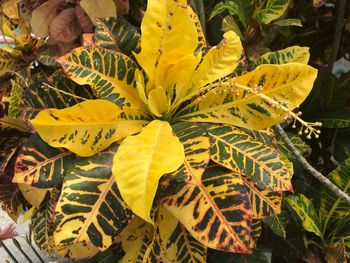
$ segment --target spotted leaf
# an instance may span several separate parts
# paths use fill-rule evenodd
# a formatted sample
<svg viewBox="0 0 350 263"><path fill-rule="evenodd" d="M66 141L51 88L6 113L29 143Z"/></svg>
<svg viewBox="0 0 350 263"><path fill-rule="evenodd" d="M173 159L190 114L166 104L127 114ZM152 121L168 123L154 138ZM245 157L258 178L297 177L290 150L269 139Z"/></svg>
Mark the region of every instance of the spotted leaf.
<svg viewBox="0 0 350 263"><path fill-rule="evenodd" d="M262 189L255 185L251 180L246 177L243 177L244 184L247 188L250 195L250 199L252 208L253 216L254 219L261 219L275 215L279 214L281 212L282 196L282 192L274 192L267 190Z"/></svg>
<svg viewBox="0 0 350 263"><path fill-rule="evenodd" d="M33 134L21 148L16 160L15 173L13 180L14 183L31 185L32 186L42 188L46 188L59 187L62 183L63 177L67 169L71 166L75 156L72 152L59 148L55 148L51 147L46 143L36 134Z"/></svg>
<svg viewBox="0 0 350 263"><path fill-rule="evenodd" d="M111 246L115 239L124 229L127 226L132 214L130 210L122 199L112 173L111 168L112 162L117 146L112 146L110 149L88 158L80 158L76 160L76 165L69 170L64 179L61 196L55 209L55 216L56 214L54 236L55 244L61 246L73 246L77 244L81 244L88 243L102 251Z"/></svg>
<svg viewBox="0 0 350 263"><path fill-rule="evenodd" d="M66 148L80 156L90 156L99 152L106 148L114 142L140 131L142 127L146 122L141 120L130 120L122 119L123 115L119 107L112 103L106 100L88 100L75 105L71 107L59 110L57 109L49 109L41 111L34 119L30 121L42 139L53 147L62 147Z"/></svg>
<svg viewBox="0 0 350 263"><path fill-rule="evenodd" d="M296 63L289 63L282 65L262 65L256 68L255 70L241 76L225 81L201 95L177 114L177 119L182 121L201 122L225 123L251 129L259 130L268 128L284 120L287 115L287 110L292 110L301 104L310 92L317 74L317 70L307 65ZM258 92L248 92L254 90L257 86L261 87ZM271 101L272 100L282 106L277 108Z"/></svg>
<svg viewBox="0 0 350 263"><path fill-rule="evenodd" d="M71 79L81 85L86 84L90 85L98 98L109 100L122 108L127 107L135 109L143 109L144 106L138 97L136 89L134 87L134 73L137 66L130 58L120 53L111 50L96 46L90 46L88 47L80 47L73 50L67 54L57 59Z"/></svg>
<svg viewBox="0 0 350 263"><path fill-rule="evenodd" d="M229 169L237 171L248 176L252 181L260 187L272 191L287 191L292 189L291 180L291 174L288 166L279 152L275 149L251 137L242 130L238 129L233 126L215 125L208 126L207 132L208 131L210 138L212 147L211 150L211 159Z"/></svg>
<svg viewBox="0 0 350 263"><path fill-rule="evenodd" d="M177 182L176 187L171 187L174 193L169 192L167 197L163 198L163 205L170 213L180 221L193 237L206 246L215 249L240 253L249 253L250 232L252 217L249 196L241 178L236 174L224 168L217 165L210 165L201 178L192 177L190 182L181 184ZM186 173L186 170L181 170L177 173ZM181 174L176 174L176 176L181 176ZM184 174L183 177L189 177Z"/></svg>
<svg viewBox="0 0 350 263"><path fill-rule="evenodd" d="M153 226L140 218L136 216L132 220L128 225L121 235L122 247L125 253L124 257L122 258L121 263L142 263L145 252L149 245L152 241L154 233Z"/></svg>
<svg viewBox="0 0 350 263"><path fill-rule="evenodd" d="M98 19L96 23L95 34L95 44L104 48L117 51L127 55L131 55L133 51L137 53L140 51L140 35L136 28L123 19L114 17L108 18L102 18Z"/></svg>
<svg viewBox="0 0 350 263"><path fill-rule="evenodd" d="M206 247L200 243L189 234L185 227L180 224L178 220L163 208L160 208L156 221L155 234L152 243L148 248L145 254L144 262L152 263L155 262L189 262L206 263Z"/></svg>

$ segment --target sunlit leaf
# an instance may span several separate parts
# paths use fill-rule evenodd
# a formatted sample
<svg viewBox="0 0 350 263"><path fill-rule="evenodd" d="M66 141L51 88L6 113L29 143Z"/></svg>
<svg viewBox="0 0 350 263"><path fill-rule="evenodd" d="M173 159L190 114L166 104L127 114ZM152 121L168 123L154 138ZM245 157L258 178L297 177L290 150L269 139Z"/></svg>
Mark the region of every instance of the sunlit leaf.
<svg viewBox="0 0 350 263"><path fill-rule="evenodd" d="M104 17L112 17L116 16L117 10L116 11L116 6L114 0L81 0L79 3L80 5L88 15L94 24L96 23L97 18Z"/></svg>
<svg viewBox="0 0 350 263"><path fill-rule="evenodd" d="M151 223L150 212L160 177L166 173L173 172L183 164L184 160L184 148L177 137L173 135L171 127L166 121L153 120L149 125L142 129L141 134L127 137L121 144L115 156L113 163L113 174L115 178L122 196L125 201L135 214L147 221Z"/></svg>
<svg viewBox="0 0 350 263"><path fill-rule="evenodd" d="M113 143L130 135L139 132L146 121L126 120L119 117L122 113L119 107L112 103L106 100L88 100L75 105L71 107L59 110L57 109L49 109L41 111L34 119L30 121L42 139L51 146L56 147L64 147L81 156L90 156L97 153L106 148Z"/></svg>
<svg viewBox="0 0 350 263"><path fill-rule="evenodd" d="M254 13L254 18L260 23L264 24L268 24L272 22L274 20L282 16L283 14L287 9L289 5L290 0L268 0L265 7L263 9L257 10L255 14Z"/></svg>

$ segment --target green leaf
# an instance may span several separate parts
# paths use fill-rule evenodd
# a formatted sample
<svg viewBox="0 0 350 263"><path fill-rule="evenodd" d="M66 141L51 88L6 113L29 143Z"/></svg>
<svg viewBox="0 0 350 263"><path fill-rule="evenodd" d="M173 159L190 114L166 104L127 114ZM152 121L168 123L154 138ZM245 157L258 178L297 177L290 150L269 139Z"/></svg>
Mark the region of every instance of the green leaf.
<svg viewBox="0 0 350 263"><path fill-rule="evenodd" d="M140 49L140 35L136 28L123 19L114 17L108 18L102 18L97 20L95 31L95 35L94 39L96 45L105 48L121 52L129 56L134 52L139 53Z"/></svg>
<svg viewBox="0 0 350 263"><path fill-rule="evenodd" d="M286 209L282 209L281 214L270 217L265 218L264 221L270 228L275 234L285 239L286 237L286 226L288 222L288 216L285 210Z"/></svg>
<svg viewBox="0 0 350 263"><path fill-rule="evenodd" d="M195 239L200 240L202 244L213 249L222 250L239 253L249 253L251 240L249 235L251 228L252 215L249 196L242 180L238 174L217 165L213 164L208 167L203 175L199 178L189 176L186 169L181 169L170 175L170 179L174 177L192 178L187 182L181 183L177 181L175 186L171 182L166 184L169 186L163 190L166 195L162 200L163 206L175 217L179 220Z"/></svg>
<svg viewBox="0 0 350 263"><path fill-rule="evenodd" d="M244 39L243 35L237 23L231 15L227 15L222 21L221 31L222 30L224 32L230 31L230 30L235 32L240 38L242 40Z"/></svg>
<svg viewBox="0 0 350 263"><path fill-rule="evenodd" d="M346 219L348 222L350 217L350 212L349 205L338 197L326 187L323 186L321 190L320 211L320 216L324 223L324 230L325 230L335 224L338 224ZM330 180L343 191L350 196L350 158L348 158L329 174L328 174L327 178Z"/></svg>
<svg viewBox="0 0 350 263"><path fill-rule="evenodd" d="M45 200L38 209L35 210L31 219L31 223L33 235L33 239L38 247L47 254L51 254L55 252L54 250L55 248L53 241L53 235L54 227L53 223L54 209L57 203L60 194L60 190L53 188Z"/></svg>
<svg viewBox="0 0 350 263"><path fill-rule="evenodd" d="M299 19L282 19L284 20L279 20L274 22L273 24L279 26L295 26L302 27L301 20Z"/></svg>
<svg viewBox="0 0 350 263"><path fill-rule="evenodd" d="M272 191L287 191L292 189L291 182L291 175L288 167L281 155L277 150L253 138L243 131L233 126L223 125L208 125L207 131L208 131L210 138L212 147L211 152L211 159L229 169L237 171L247 176L256 184L260 187Z"/></svg>
<svg viewBox="0 0 350 263"><path fill-rule="evenodd" d="M87 47L80 47L73 50L67 54L57 59L71 79L81 85L87 84L91 86L98 98L103 99L110 100L121 108L127 107L140 110L144 107L134 87L134 74L137 67L136 63L128 57L120 53L100 47L94 46Z"/></svg>
<svg viewBox="0 0 350 263"><path fill-rule="evenodd" d="M308 63L310 55L309 52L309 47L292 46L281 50L266 53L254 62L252 69L254 69L258 66L264 64L283 64L295 62L306 64Z"/></svg>
<svg viewBox="0 0 350 263"><path fill-rule="evenodd" d="M268 24L272 22L274 20L282 16L283 14L287 9L289 5L290 0L268 0L266 4L265 8L256 11L254 15L254 18L260 23L264 24Z"/></svg>
<svg viewBox="0 0 350 263"><path fill-rule="evenodd" d="M290 195L284 198L297 214L299 217L305 230L309 231L314 233L323 239L323 236L321 226L322 228L321 222L319 218L316 213L316 212L312 203L308 198L301 194L297 195Z"/></svg>
<svg viewBox="0 0 350 263"><path fill-rule="evenodd" d="M22 147L17 157L15 169L15 174L13 180L14 183L25 184L41 188L46 188L59 187L62 183L63 177L66 170L71 166L75 156L73 153L61 148L55 148L51 147L38 136L39 135L34 133Z"/></svg>
<svg viewBox="0 0 350 263"><path fill-rule="evenodd" d="M98 248L103 251L110 247L115 240L125 228L127 226L132 215L131 211L122 199L111 171L112 160L117 149L117 144L105 151L88 158L80 158L76 159L76 165L71 168L66 174L63 184L61 196L55 209L55 226L54 239L56 245L65 246L70 246L80 243L88 243Z"/></svg>
<svg viewBox="0 0 350 263"><path fill-rule="evenodd" d="M155 229L155 234L152 242L145 254L144 262L150 263L157 262L191 262L206 263L206 247L191 236L187 230L180 224L176 218L163 208L160 208L157 214Z"/></svg>
<svg viewBox="0 0 350 263"><path fill-rule="evenodd" d="M312 120L319 121L317 122L322 122L322 126L326 128L349 128L350 126L350 109L346 108L336 108L334 109L328 109L317 114L313 115L313 116Z"/></svg>

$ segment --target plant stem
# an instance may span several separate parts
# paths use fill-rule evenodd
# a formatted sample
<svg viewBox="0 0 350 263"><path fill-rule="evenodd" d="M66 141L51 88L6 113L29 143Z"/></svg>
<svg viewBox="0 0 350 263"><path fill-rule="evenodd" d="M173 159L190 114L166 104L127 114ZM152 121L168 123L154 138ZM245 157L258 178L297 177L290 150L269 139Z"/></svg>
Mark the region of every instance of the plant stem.
<svg viewBox="0 0 350 263"><path fill-rule="evenodd" d="M335 28L334 35L334 41L332 47L332 53L327 68L330 73L333 69L334 63L337 57L338 52L342 35L342 32L345 20L344 18L346 6L346 0L338 0L338 11Z"/></svg>
<svg viewBox="0 0 350 263"><path fill-rule="evenodd" d="M0 247L3 247L6 252L11 258L15 263L19 263L12 253L11 252L6 246L3 241L0 240Z"/></svg>
<svg viewBox="0 0 350 263"><path fill-rule="evenodd" d="M307 162L307 161L301 154L298 150L290 140L287 135L282 128L279 124L275 126L275 129L287 146L289 148L306 171L307 171L319 181L323 184L337 196L341 199L344 200L350 207L350 197L327 178L319 172Z"/></svg>

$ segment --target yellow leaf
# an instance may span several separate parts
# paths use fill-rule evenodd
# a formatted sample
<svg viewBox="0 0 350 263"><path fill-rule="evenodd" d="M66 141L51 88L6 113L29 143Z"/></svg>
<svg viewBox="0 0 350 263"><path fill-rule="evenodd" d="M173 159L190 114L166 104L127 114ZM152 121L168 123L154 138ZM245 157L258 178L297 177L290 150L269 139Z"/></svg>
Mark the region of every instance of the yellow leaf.
<svg viewBox="0 0 350 263"><path fill-rule="evenodd" d="M13 19L18 19L20 18L18 10L18 4L19 0L7 0L3 5L2 11L8 18Z"/></svg>
<svg viewBox="0 0 350 263"><path fill-rule="evenodd" d="M158 78L157 83L163 83L166 71L172 66L176 64L178 60L187 55L193 54L198 44L196 24L195 25L190 13L189 8L184 0L179 1L169 0L159 0L155 1L148 1L148 6L141 25L141 52L136 57L138 62L147 74L149 81L153 83L156 81L156 73Z"/></svg>
<svg viewBox="0 0 350 263"><path fill-rule="evenodd" d="M103 17L112 17L116 16L117 12L116 6L114 0L80 0L80 5L88 15L93 23L96 24L97 17L98 18Z"/></svg>
<svg viewBox="0 0 350 263"><path fill-rule="evenodd" d="M166 122L158 120L154 120L149 125L142 129L141 133L135 136L131 136L125 139L121 144L114 158L112 170L122 197L134 213L148 222L152 222L150 215L153 200L157 190L158 182L162 175L172 172L179 168L184 161L184 149L178 138L173 135L171 126Z"/></svg>
<svg viewBox="0 0 350 263"><path fill-rule="evenodd" d="M177 120L182 121L201 122L224 123L234 125L250 129L261 130L272 126L284 120L288 113L302 103L310 92L317 75L317 70L307 65L299 63L289 63L282 65L262 65L258 67L253 71L233 79L219 83L216 88L199 97L180 112L179 111ZM258 85L260 87L258 92L253 92ZM272 104L271 100L279 105Z"/></svg>
<svg viewBox="0 0 350 263"><path fill-rule="evenodd" d="M202 87L219 79L233 72L236 67L241 56L242 49L242 45L240 39L238 35L232 31L229 31L224 34L224 38L220 44L210 49L203 59L195 73L193 77L193 84L197 87Z"/></svg>
<svg viewBox="0 0 350 263"><path fill-rule="evenodd" d="M18 186L21 192L25 198L33 207L38 208L40 207L40 205L45 198L48 191L48 189L43 189L34 187L24 184L18 184Z"/></svg>
<svg viewBox="0 0 350 263"><path fill-rule="evenodd" d="M148 103L150 111L156 116L159 117L163 116L163 112L164 113L167 111L168 107L168 100L165 91L163 87L158 87L154 89L153 89L149 92Z"/></svg>
<svg viewBox="0 0 350 263"><path fill-rule="evenodd" d="M23 217L21 222L20 223L22 224L30 220L31 219L33 214L35 210L35 207L34 206L32 207L23 214Z"/></svg>
<svg viewBox="0 0 350 263"><path fill-rule="evenodd" d="M118 115L123 115L121 109L113 103L106 100L87 100L71 107L60 110L56 109L49 109L41 111L31 123L39 134L42 139L50 145L54 147L63 147L81 156L91 156L99 152L108 147L112 143L124 138L129 135L139 132L146 121L138 120L131 120L123 119Z"/></svg>

